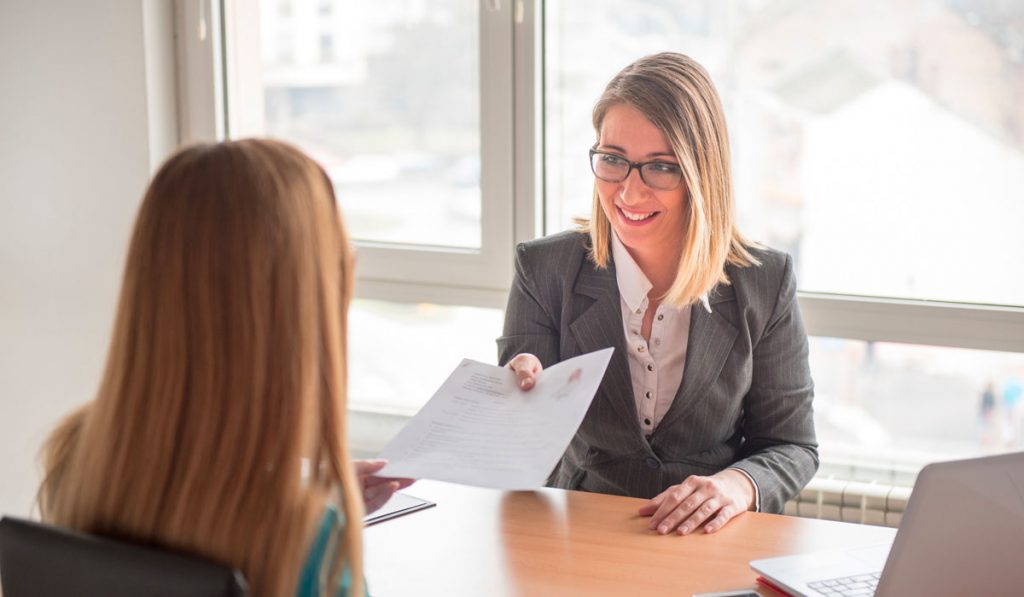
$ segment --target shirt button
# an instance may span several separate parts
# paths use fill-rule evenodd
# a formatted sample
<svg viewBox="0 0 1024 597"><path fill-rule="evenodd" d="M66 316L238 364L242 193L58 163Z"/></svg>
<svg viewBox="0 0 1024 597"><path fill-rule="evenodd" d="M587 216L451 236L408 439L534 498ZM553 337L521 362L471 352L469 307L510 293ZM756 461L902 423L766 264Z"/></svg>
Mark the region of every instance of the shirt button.
<svg viewBox="0 0 1024 597"><path fill-rule="evenodd" d="M641 346L638 346L637 350L642 353L645 352L645 349L643 345L639 345Z"/></svg>
<svg viewBox="0 0 1024 597"><path fill-rule="evenodd" d="M664 319L664 314L658 314L657 318L660 322L661 321Z"/></svg>
<svg viewBox="0 0 1024 597"><path fill-rule="evenodd" d="M642 308L638 308L636 311L636 314L642 314L643 312Z"/></svg>
<svg viewBox="0 0 1024 597"><path fill-rule="evenodd" d="M659 468L660 464L658 460L654 457L648 457L645 459L645 463L648 468L655 469Z"/></svg>
<svg viewBox="0 0 1024 597"><path fill-rule="evenodd" d="M655 340L655 344L656 346L660 346L661 343L660 338L656 338Z"/></svg>
<svg viewBox="0 0 1024 597"><path fill-rule="evenodd" d="M654 370L654 366L653 364L649 364L647 365L647 369L649 372L653 372Z"/></svg>
<svg viewBox="0 0 1024 597"><path fill-rule="evenodd" d="M649 426L651 425L651 421L649 418L645 418L644 420L644 424Z"/></svg>
<svg viewBox="0 0 1024 597"><path fill-rule="evenodd" d="M645 396L647 399L651 399L652 397L652 393L649 391L648 390L645 394Z"/></svg>

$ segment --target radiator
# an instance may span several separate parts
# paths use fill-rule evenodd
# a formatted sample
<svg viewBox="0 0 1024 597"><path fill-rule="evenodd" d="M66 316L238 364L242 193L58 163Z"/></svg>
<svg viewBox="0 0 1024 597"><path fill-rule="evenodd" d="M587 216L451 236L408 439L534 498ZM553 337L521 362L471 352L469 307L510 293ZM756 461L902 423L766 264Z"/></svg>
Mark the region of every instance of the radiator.
<svg viewBox="0 0 1024 597"><path fill-rule="evenodd" d="M791 515L829 520L894 527L899 525L911 492L911 487L900 486L874 481L862 481L844 480L832 477L823 477L819 476L813 479L798 496L786 504L785 513Z"/></svg>

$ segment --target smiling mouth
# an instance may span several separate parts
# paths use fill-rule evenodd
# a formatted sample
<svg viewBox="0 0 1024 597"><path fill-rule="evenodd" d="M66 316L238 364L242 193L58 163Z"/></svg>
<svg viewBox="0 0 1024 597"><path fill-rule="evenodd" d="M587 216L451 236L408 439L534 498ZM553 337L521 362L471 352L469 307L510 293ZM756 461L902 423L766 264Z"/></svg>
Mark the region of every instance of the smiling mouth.
<svg viewBox="0 0 1024 597"><path fill-rule="evenodd" d="M630 211L618 206L616 206L620 214L626 219L633 222L640 222L648 219L656 215L661 212L656 211L644 212L634 211Z"/></svg>

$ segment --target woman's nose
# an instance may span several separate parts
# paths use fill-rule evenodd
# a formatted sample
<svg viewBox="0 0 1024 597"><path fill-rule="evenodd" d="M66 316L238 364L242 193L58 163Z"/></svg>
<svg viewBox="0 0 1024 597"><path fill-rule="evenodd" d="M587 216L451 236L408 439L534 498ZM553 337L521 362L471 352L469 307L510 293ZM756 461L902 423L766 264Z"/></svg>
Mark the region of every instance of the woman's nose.
<svg viewBox="0 0 1024 597"><path fill-rule="evenodd" d="M620 195L624 202L629 203L635 203L649 190L646 184L641 178L639 169L633 169L629 174L626 179L621 182Z"/></svg>

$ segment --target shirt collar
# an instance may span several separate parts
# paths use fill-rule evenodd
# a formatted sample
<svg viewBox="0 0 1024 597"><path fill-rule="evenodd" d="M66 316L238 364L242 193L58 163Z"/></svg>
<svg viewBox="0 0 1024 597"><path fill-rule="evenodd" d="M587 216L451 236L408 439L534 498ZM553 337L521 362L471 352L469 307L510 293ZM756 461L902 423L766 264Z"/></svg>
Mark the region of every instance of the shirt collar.
<svg viewBox="0 0 1024 597"><path fill-rule="evenodd" d="M634 312L643 307L645 301L653 285L638 266L613 229L611 239L613 260L615 265L617 283L620 294L629 309ZM699 297L699 301L708 313L712 313L707 292Z"/></svg>
<svg viewBox="0 0 1024 597"><path fill-rule="evenodd" d="M704 308L709 314L712 313L712 308L711 310L708 294L704 293L699 297L699 301L700 301Z"/></svg>
<svg viewBox="0 0 1024 597"><path fill-rule="evenodd" d="M611 235L612 247L612 254L615 265L617 283L620 294L629 309L634 312L642 308L650 290L654 287L641 270L613 230Z"/></svg>

